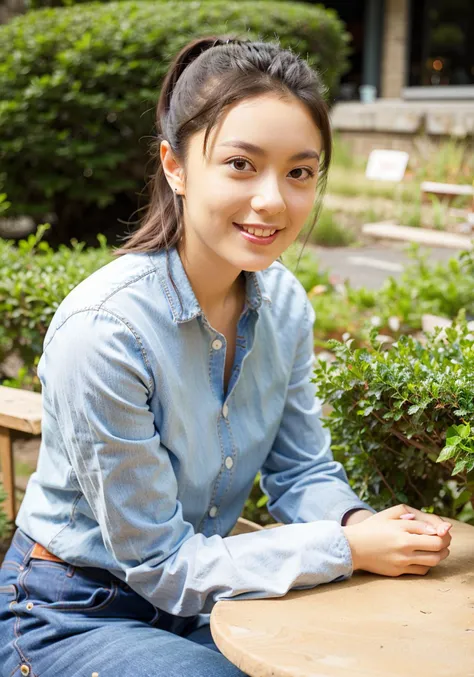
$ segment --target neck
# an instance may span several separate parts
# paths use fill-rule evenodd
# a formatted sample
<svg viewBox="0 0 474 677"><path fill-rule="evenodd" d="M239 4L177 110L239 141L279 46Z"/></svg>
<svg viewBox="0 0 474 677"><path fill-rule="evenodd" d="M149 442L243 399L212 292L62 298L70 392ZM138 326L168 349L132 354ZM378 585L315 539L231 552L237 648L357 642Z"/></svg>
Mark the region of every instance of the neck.
<svg viewBox="0 0 474 677"><path fill-rule="evenodd" d="M212 252L193 249L192 256L187 247L184 245L177 248L184 268L198 302L207 318L217 316L235 302L245 290L245 282L241 275L242 271L235 268Z"/></svg>

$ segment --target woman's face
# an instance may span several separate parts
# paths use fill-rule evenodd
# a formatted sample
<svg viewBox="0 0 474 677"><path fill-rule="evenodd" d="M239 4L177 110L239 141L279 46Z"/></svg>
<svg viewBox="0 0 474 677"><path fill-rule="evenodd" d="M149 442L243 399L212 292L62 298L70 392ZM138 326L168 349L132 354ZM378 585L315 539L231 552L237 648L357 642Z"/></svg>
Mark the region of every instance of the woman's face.
<svg viewBox="0 0 474 677"><path fill-rule="evenodd" d="M207 156L203 155L204 130L193 135L189 141L185 167L185 181L181 190L184 194L184 248L188 257L199 248L201 254L211 254L210 260L218 258L240 270L255 271L268 267L297 237L311 212L314 203L319 161L322 148L321 135L306 107L296 98L282 98L269 94L242 101L232 106L211 133L208 143Z"/></svg>

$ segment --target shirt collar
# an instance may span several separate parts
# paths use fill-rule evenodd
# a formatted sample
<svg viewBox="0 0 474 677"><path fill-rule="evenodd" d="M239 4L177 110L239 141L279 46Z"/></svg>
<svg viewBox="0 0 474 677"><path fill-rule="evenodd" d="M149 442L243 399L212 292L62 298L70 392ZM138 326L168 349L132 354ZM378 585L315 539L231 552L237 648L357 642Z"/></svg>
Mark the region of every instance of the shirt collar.
<svg viewBox="0 0 474 677"><path fill-rule="evenodd" d="M185 271L176 247L172 247L150 255L158 271L161 284L170 307L173 319L177 323L188 322L203 313ZM258 312L264 300L271 305L271 300L266 292L262 273L243 271L246 278L246 306Z"/></svg>

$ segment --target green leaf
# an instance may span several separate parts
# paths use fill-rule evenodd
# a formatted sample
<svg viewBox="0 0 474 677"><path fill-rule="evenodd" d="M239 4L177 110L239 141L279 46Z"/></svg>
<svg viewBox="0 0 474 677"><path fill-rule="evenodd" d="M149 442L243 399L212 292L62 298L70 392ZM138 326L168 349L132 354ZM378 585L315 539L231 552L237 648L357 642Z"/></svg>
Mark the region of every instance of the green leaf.
<svg viewBox="0 0 474 677"><path fill-rule="evenodd" d="M441 451L437 459L438 464L439 463L444 462L456 456L457 452L458 451L457 446L445 446Z"/></svg>

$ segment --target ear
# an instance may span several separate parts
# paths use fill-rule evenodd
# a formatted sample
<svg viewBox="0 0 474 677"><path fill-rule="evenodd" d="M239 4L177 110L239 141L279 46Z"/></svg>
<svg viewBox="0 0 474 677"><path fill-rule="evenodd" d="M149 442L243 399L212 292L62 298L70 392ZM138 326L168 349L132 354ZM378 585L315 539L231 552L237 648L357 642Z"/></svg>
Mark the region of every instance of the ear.
<svg viewBox="0 0 474 677"><path fill-rule="evenodd" d="M160 145L160 157L164 172L168 182L171 188L176 195L184 195L184 171L174 155L172 150L168 141L163 140Z"/></svg>

